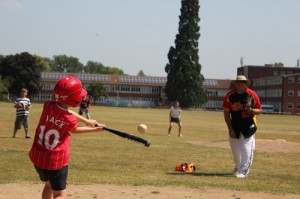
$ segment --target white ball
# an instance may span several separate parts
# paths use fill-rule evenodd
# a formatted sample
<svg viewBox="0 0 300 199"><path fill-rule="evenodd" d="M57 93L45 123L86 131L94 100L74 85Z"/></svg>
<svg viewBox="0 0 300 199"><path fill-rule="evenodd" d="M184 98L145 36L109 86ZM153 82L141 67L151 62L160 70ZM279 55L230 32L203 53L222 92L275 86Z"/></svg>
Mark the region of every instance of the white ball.
<svg viewBox="0 0 300 199"><path fill-rule="evenodd" d="M140 124L137 129L138 129L138 132L141 133L146 133L147 131L147 126L144 124Z"/></svg>

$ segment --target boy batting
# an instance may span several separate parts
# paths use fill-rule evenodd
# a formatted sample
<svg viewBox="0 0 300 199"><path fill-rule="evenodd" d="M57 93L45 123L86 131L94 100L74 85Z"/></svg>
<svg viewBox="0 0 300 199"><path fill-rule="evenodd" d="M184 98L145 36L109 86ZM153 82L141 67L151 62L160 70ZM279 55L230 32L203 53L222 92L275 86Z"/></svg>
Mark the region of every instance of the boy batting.
<svg viewBox="0 0 300 199"><path fill-rule="evenodd" d="M54 97L53 101L46 101L44 104L42 114L39 121L33 143L30 151L29 156L40 178L45 184L42 194L42 199L51 199L66 198L66 188L68 172L68 163L70 155L70 149L71 133L77 133L100 132L102 131L105 125L99 124L94 120L88 120L80 116L74 112L67 109L70 107L78 107L83 96L88 93L82 88L82 84L80 80L72 76L68 76L58 80L54 88ZM78 127L78 120L86 123L89 127Z"/></svg>

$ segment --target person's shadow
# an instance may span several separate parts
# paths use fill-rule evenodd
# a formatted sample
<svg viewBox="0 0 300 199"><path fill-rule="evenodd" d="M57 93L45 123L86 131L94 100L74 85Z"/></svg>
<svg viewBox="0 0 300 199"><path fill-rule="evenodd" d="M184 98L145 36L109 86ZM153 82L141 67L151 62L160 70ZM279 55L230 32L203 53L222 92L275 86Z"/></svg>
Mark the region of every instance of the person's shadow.
<svg viewBox="0 0 300 199"><path fill-rule="evenodd" d="M234 175L231 173L203 173L195 171L196 172L191 173L181 172L170 172L166 174L169 175L176 175L176 176L180 175L178 176L183 175L187 175L198 176L196 177L201 176L206 176L213 177L211 176L224 177L231 177Z"/></svg>
<svg viewBox="0 0 300 199"><path fill-rule="evenodd" d="M12 136L8 137L2 136L0 136L0 139L13 139Z"/></svg>

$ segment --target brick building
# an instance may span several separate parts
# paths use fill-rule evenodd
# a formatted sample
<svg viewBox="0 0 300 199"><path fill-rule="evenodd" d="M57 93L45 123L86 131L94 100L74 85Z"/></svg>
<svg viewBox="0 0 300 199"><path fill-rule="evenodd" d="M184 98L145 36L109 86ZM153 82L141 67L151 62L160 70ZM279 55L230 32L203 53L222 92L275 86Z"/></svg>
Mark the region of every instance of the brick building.
<svg viewBox="0 0 300 199"><path fill-rule="evenodd" d="M228 90L232 88L231 80L210 79L209 79L206 79L203 85L206 91L207 97L208 97L208 101L204 106L205 109L214 110L218 110L223 109L223 101L228 91Z"/></svg>
<svg viewBox="0 0 300 199"><path fill-rule="evenodd" d="M165 107L169 106L169 102L167 101L167 97L164 92L167 79L166 77L140 76L117 75L101 74L75 73L41 72L41 86L42 88L39 94L31 96L31 100L37 102L43 102L52 99L54 86L57 80L67 75L75 76L81 80L85 89L89 84L94 81L102 83L106 90L108 97L91 101L93 103L110 106L135 107ZM208 102L202 107L204 108L213 110L218 109L222 109L222 103L225 96L231 85L231 80L206 79L204 83L204 87L208 96Z"/></svg>
<svg viewBox="0 0 300 199"><path fill-rule="evenodd" d="M262 104L268 104L273 105L276 112L279 112L293 114L300 114L300 67L285 67L281 66L277 67L272 65L267 64L263 66L251 66L251 65L240 67L237 70L238 75L244 75L253 82L250 87L259 95Z"/></svg>
<svg viewBox="0 0 300 199"><path fill-rule="evenodd" d="M166 83L166 77L156 77L136 76L118 75L100 74L78 73L69 73L47 72L41 72L41 92L31 97L32 101L41 102L52 99L54 86L57 80L65 76L70 75L75 76L82 81L84 89L92 82L101 82L105 88L108 95L108 98L101 98L96 100L92 100L92 103L100 104L110 106L138 107L156 107L160 105L166 98L163 89Z"/></svg>
<svg viewBox="0 0 300 199"><path fill-rule="evenodd" d="M298 74L286 75L282 76L283 80L283 91L282 104L283 102L282 111L285 112L289 112L292 114L300 114L300 73L296 73Z"/></svg>
<svg viewBox="0 0 300 199"><path fill-rule="evenodd" d="M78 73L69 73L43 72L41 75L41 81L42 89L40 93L31 97L32 101L41 102L52 99L54 85L58 79L67 75L71 75L75 76L81 80L85 88L93 81L101 82L104 86L108 94L108 98L101 98L91 102L93 103L111 106L136 107L164 107L169 106L164 90L167 79L166 77L140 76L117 75ZM276 112L280 112L294 114L300 114L300 68L296 67L275 67L271 65L259 66L250 66L237 67L237 74L246 76L252 83L250 87L259 95L262 104L273 105ZM203 85L208 97L208 102L201 107L210 110L221 110L222 106L223 100L228 90L232 88L231 80L211 79L206 79Z"/></svg>

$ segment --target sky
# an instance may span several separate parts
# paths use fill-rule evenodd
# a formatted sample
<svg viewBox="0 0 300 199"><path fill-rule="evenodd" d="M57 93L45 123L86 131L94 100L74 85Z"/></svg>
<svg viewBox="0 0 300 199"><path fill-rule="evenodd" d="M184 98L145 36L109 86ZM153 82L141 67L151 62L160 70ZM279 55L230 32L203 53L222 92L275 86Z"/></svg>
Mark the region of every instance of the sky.
<svg viewBox="0 0 300 199"><path fill-rule="evenodd" d="M106 66L121 68L127 75L136 75L141 69L148 76L167 76L164 69L168 62L167 55L170 47L175 45L174 41L178 32L178 27L181 4L181 0L42 0L0 0L0 55L8 55L26 52L44 57L53 58L54 55L64 55L76 57L81 63L85 64L89 61L99 62ZM300 0L200 0L199 18L200 17L199 61L202 66L201 72L206 79L234 79L242 57L244 65L261 65L281 62L287 67L295 67L300 56Z"/></svg>

